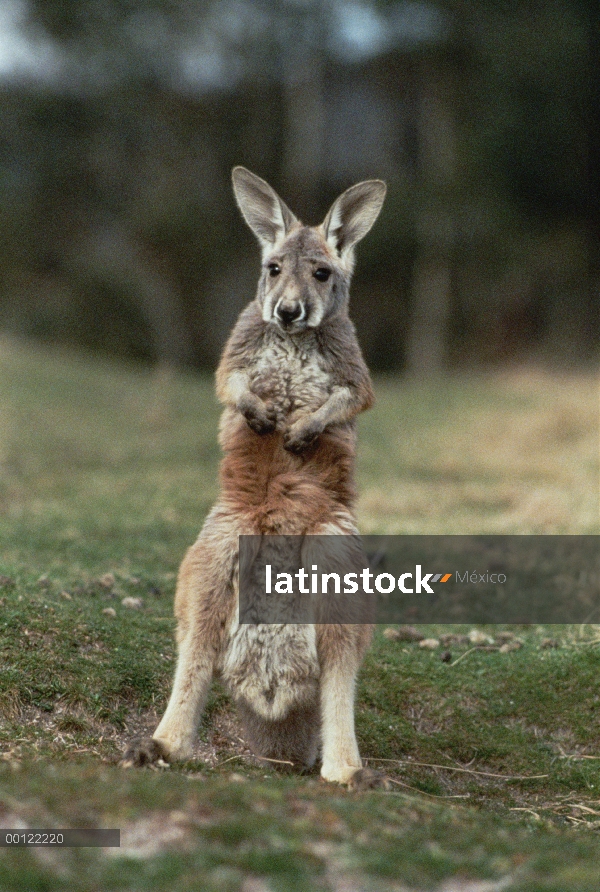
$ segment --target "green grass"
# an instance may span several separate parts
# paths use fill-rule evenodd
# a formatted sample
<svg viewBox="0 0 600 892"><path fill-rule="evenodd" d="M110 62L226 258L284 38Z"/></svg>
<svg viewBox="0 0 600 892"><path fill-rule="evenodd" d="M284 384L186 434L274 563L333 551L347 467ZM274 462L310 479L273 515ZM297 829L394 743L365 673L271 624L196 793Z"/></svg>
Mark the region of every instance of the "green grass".
<svg viewBox="0 0 600 892"><path fill-rule="evenodd" d="M0 348L0 815L3 827L121 827L122 850L73 849L53 852L0 849L0 890L192 889L260 890L499 890L596 892L600 886L600 754L599 627L509 627L524 645L511 653L488 652L453 643L450 663L412 643L387 640L380 629L361 673L356 712L360 750L370 766L385 769L394 782L392 793L354 794L308 777L286 777L246 759L230 701L218 686L211 694L195 761L161 771L123 771L116 763L129 737L154 728L167 700L174 664L172 602L178 565L216 496L218 410L210 376L167 375L2 340ZM553 375L523 370L485 377L411 383L390 378L376 382L378 405L360 421L359 520L364 533L581 533L598 532L598 387L593 375ZM427 637L470 628L426 627ZM141 608L123 606L124 597L141 599ZM559 647L542 647L544 638L558 639Z"/></svg>

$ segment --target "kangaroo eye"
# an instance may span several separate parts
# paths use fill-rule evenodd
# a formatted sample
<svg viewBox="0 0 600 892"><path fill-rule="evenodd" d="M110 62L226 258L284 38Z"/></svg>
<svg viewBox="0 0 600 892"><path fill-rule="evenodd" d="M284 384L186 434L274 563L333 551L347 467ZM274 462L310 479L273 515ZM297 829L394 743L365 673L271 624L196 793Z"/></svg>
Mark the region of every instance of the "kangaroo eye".
<svg viewBox="0 0 600 892"><path fill-rule="evenodd" d="M321 282L324 282L328 280L331 274L331 270L324 268L317 268L313 274L314 278Z"/></svg>
<svg viewBox="0 0 600 892"><path fill-rule="evenodd" d="M276 263L273 262L268 264L269 274L271 277L275 277L280 274L281 270L280 266Z"/></svg>

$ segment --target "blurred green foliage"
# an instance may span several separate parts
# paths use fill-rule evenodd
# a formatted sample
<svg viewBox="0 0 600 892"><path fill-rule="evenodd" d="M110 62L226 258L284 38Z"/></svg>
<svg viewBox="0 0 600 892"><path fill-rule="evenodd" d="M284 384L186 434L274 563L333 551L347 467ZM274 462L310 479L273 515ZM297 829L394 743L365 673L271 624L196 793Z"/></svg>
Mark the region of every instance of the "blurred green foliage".
<svg viewBox="0 0 600 892"><path fill-rule="evenodd" d="M229 185L230 167L241 162L269 180L306 222L318 222L338 192L360 178L382 176L390 188L381 219L360 249L352 307L368 360L376 367L420 371L532 356L567 361L591 360L598 344L598 148L600 133L596 78L599 10L587 0L536 2L364 0L308 0L304 2L197 0L30 0L17 26L30 43L30 67L5 71L0 84L0 325L11 331L141 359L212 367L238 311L254 295L258 253L235 208ZM432 258L445 275L430 276ZM416 362L423 353L432 358L428 366Z"/></svg>

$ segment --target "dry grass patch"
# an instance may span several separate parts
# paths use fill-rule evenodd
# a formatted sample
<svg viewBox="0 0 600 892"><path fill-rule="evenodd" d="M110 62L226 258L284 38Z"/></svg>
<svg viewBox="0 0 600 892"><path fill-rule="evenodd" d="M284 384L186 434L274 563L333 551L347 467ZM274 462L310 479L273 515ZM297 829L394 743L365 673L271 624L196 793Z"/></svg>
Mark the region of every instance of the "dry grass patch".
<svg viewBox="0 0 600 892"><path fill-rule="evenodd" d="M428 386L413 382L383 383L378 387L379 403L363 424L367 443L362 443L360 519L363 532L414 533L582 533L598 531L599 509L599 377L594 374L557 374L529 369L519 369L480 379L450 379ZM384 467L376 461L376 449L385 440ZM404 396L401 412L396 402L398 392Z"/></svg>

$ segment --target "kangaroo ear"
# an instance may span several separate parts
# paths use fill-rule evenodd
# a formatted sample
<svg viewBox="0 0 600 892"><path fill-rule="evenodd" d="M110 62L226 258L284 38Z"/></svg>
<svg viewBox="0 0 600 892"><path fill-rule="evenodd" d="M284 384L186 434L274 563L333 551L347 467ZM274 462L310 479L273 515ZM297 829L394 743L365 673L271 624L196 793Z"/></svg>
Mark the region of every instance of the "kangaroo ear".
<svg viewBox="0 0 600 892"><path fill-rule="evenodd" d="M236 166L232 172L233 189L237 203L248 225L258 239L263 249L263 253L267 251L298 222L297 219L268 183L242 166Z"/></svg>
<svg viewBox="0 0 600 892"><path fill-rule="evenodd" d="M386 184L380 180L369 180L357 184L349 188L336 199L329 211L323 223L325 237L330 246L342 256L351 250L355 244L365 236L373 225L381 209L386 193Z"/></svg>

